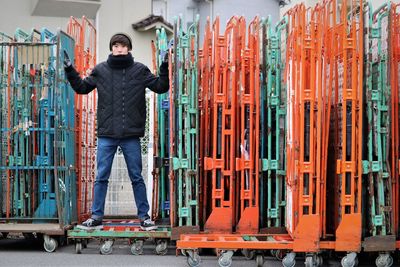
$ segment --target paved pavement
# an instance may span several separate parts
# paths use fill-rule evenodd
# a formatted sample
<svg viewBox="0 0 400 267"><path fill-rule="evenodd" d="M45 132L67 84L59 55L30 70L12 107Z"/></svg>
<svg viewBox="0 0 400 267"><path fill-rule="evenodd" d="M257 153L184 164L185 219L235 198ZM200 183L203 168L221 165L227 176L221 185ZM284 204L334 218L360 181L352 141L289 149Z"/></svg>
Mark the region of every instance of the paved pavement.
<svg viewBox="0 0 400 267"><path fill-rule="evenodd" d="M44 252L43 247L43 243L35 240L26 240L21 238L17 240L5 239L0 240L0 267L16 266L20 267L31 266L54 266L58 267L63 266L132 266L148 266L155 267L160 266L181 267L188 266L186 262L186 257L175 255L175 250L173 247L169 248L167 255L161 256L155 255L154 250L154 246L151 242L147 242L144 247L144 255L136 256L131 254L129 245L125 242L116 242L113 247L113 253L110 255L103 255L99 254L99 243L96 241L92 241L88 244L87 248L82 250L82 254L76 254L74 244L59 247L56 252L50 253ZM240 256L234 256L233 260L232 267L239 267L255 266L255 261L249 261ZM208 255L210 256L202 256L202 262L201 266L218 266L216 256ZM268 266L275 267L282 266L280 262L276 260L267 261L264 266Z"/></svg>
<svg viewBox="0 0 400 267"><path fill-rule="evenodd" d="M50 266L53 267L67 266L71 267L76 266L148 266L152 267L163 266L179 267L188 266L186 262L186 257L180 255L176 256L174 247L170 247L167 255L161 256L155 255L154 250L155 246L150 242L146 242L144 248L144 255L138 256L131 255L130 247L126 242L120 241L115 243L113 247L113 253L110 255L103 255L99 254L99 241L91 241L86 249L82 249L82 254L76 254L74 244L60 246L55 253L44 252L43 246L43 242L39 240L27 240L23 238L18 239L4 239L0 240L0 267ZM246 260L240 254L234 255L233 260L232 267L239 267L256 266L255 260ZM201 266L218 266L217 257L205 251L201 257L202 261ZM273 258L267 258L263 267L282 267L281 262ZM339 261L335 260L324 264L324 266L334 267L340 267ZM304 259L298 258L295 266L303 266ZM376 266L371 264L366 265L362 264L363 267ZM400 264L394 264L393 266L400 266Z"/></svg>

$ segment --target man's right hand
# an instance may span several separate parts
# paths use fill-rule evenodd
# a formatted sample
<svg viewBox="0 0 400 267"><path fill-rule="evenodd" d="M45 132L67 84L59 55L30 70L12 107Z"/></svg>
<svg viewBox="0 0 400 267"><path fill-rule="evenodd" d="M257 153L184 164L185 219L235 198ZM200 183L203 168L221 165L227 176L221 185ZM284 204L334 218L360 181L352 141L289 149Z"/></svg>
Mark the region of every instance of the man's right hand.
<svg viewBox="0 0 400 267"><path fill-rule="evenodd" d="M64 68L68 68L68 67L72 66L72 64L68 54L66 51L67 50L62 51L64 52L64 58L63 65L64 63Z"/></svg>
<svg viewBox="0 0 400 267"><path fill-rule="evenodd" d="M162 61L162 63L168 63L169 59L169 50L167 49L165 50L160 53L160 57Z"/></svg>

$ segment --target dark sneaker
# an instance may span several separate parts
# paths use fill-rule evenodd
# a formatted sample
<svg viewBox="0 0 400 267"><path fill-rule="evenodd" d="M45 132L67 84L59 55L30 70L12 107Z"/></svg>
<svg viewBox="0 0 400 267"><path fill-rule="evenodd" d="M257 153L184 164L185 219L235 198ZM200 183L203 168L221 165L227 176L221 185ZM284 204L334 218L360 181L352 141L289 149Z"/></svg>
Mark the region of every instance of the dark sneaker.
<svg viewBox="0 0 400 267"><path fill-rule="evenodd" d="M102 222L101 220L97 220L92 218L89 218L80 225L77 226L78 229L82 229L86 230L91 229L102 229L103 227Z"/></svg>
<svg viewBox="0 0 400 267"><path fill-rule="evenodd" d="M145 219L147 220L141 221L140 226L141 224L141 229L147 231L149 231L157 229L157 227L154 222L150 219Z"/></svg>

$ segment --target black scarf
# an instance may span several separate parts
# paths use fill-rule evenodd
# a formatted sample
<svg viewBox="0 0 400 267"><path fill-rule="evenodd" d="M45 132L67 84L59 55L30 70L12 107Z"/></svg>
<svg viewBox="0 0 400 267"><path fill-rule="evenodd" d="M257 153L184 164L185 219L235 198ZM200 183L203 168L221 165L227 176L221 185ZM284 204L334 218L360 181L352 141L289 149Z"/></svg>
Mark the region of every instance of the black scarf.
<svg viewBox="0 0 400 267"><path fill-rule="evenodd" d="M115 69L122 69L130 67L133 63L133 58L130 52L126 55L119 55L115 56L111 54L109 56L107 60L108 65L112 68Z"/></svg>

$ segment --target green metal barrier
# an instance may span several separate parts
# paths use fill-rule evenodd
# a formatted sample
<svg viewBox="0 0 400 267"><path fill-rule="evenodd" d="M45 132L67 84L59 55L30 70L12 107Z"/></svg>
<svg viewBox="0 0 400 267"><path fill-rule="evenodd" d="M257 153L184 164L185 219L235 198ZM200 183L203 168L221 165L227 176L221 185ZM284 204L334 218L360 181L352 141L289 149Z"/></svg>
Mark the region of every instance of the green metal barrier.
<svg viewBox="0 0 400 267"><path fill-rule="evenodd" d="M394 260L386 252L395 250L395 237L393 221L392 184L392 178L390 172L390 147L391 114L389 108L391 105L391 90L389 70L390 66L389 53L390 40L389 31L390 27L389 15L391 11L391 4L387 3L379 8L372 14L371 6L367 9L366 34L366 42L365 73L366 117L367 121L365 131L365 153L363 162L364 186L366 191L364 195L365 202L364 207L365 232L364 247L365 251L375 251L381 253L376 260L378 266L391 266L385 264Z"/></svg>
<svg viewBox="0 0 400 267"><path fill-rule="evenodd" d="M287 34L287 18L285 17L279 22L275 28L271 24L271 19L269 16L268 19L263 21L263 43L262 52L263 56L262 67L262 115L261 122L262 126L261 135L261 152L263 177L260 179L261 183L260 198L261 202L260 209L261 227L285 227L285 186L286 166L285 162L286 156L286 88L283 79L285 57L284 59Z"/></svg>
<svg viewBox="0 0 400 267"><path fill-rule="evenodd" d="M174 154L169 156L172 158L172 166L174 174L174 187L172 195L174 198L175 208L177 211L176 220L173 226L199 226L199 202L198 198L199 192L198 167L198 84L198 52L199 36L198 32L199 22L199 17L197 17L195 22L185 32L182 23L182 17L175 18L175 27L176 33L174 43L175 62L174 63L174 85L173 98L174 102L173 111L175 124L171 126L171 132L174 136Z"/></svg>
<svg viewBox="0 0 400 267"><path fill-rule="evenodd" d="M159 191L154 195L157 199L153 200L158 202L156 212L157 214L155 219L163 219L169 217L170 203L169 199L170 197L168 176L169 170L169 131L170 127L169 122L169 93L162 94L158 94L156 103L157 129L157 154L154 159L155 173L157 176L157 188L153 189ZM162 28L156 31L156 58L157 69L158 71L163 59L163 52L168 50L168 38L165 29Z"/></svg>

